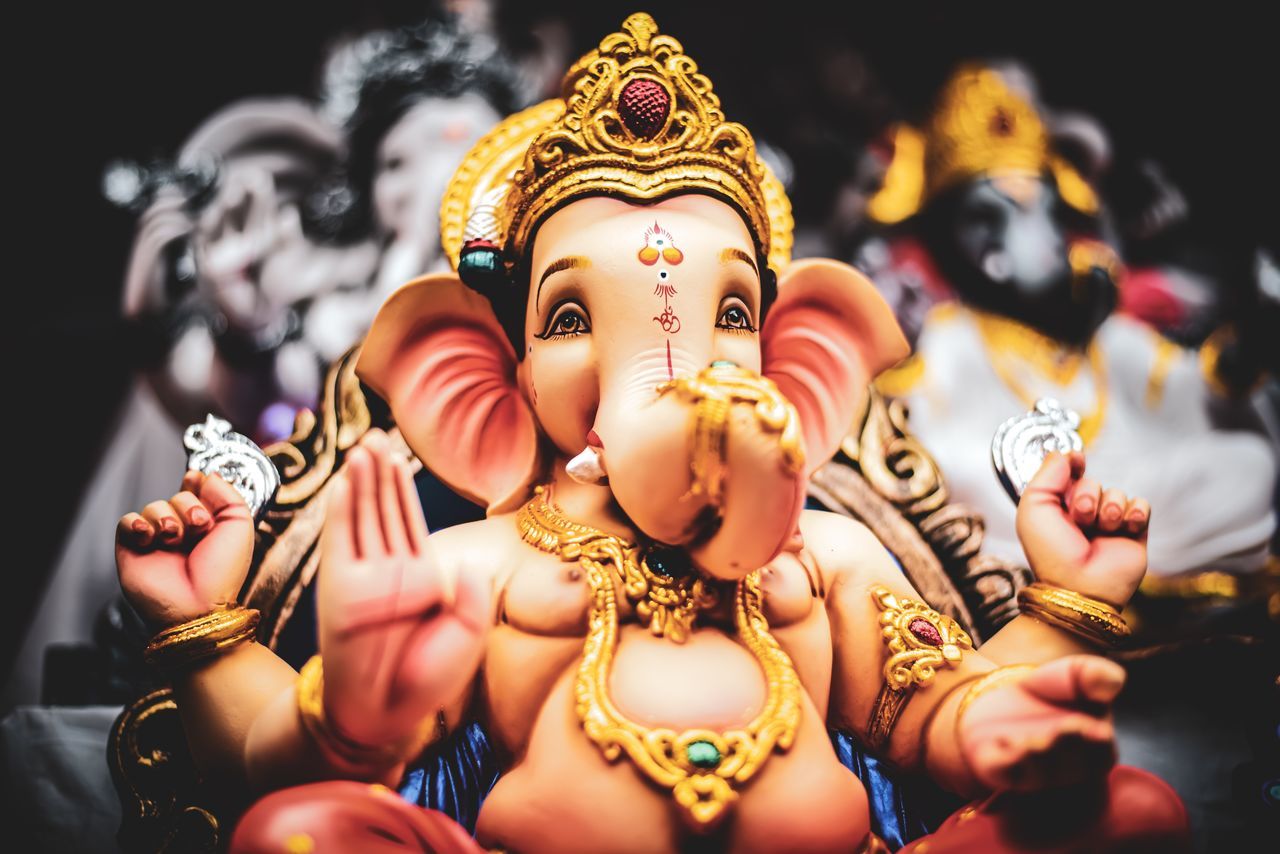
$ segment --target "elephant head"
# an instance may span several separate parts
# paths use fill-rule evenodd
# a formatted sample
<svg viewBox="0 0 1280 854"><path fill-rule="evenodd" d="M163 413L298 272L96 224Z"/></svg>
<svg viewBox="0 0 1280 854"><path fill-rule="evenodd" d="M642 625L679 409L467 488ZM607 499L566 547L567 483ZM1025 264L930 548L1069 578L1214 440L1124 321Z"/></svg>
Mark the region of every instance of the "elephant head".
<svg viewBox="0 0 1280 854"><path fill-rule="evenodd" d="M885 225L906 224L921 237L937 267L965 303L1025 323L1066 344L1084 345L1115 306L1117 292L1110 272L1114 258L1095 241L1079 241L1080 236L1097 235L1099 202L1092 187L1054 145L1053 140L1078 142L1063 147L1087 152L1091 170L1100 169L1108 158L1105 136L1086 120L1042 115L1033 80L1021 66L1004 64L964 64L943 85L932 112L920 129L901 126L895 130L893 158L887 168L882 187L868 204L868 216Z"/></svg>
<svg viewBox="0 0 1280 854"><path fill-rule="evenodd" d="M515 318L504 325L491 303L450 274L429 276L406 285L385 303L366 341L357 370L363 380L385 398L409 446L439 478L495 512L513 509L530 496L532 486L585 454L591 461L582 477L595 478L640 533L657 542L684 546L703 571L724 578L740 577L770 560L796 531L807 476L833 454L861 405L869 377L905 356L906 345L888 307L865 278L847 265L822 260L794 262L777 279L758 256L744 220L732 206L709 195L683 194L644 205L605 196L584 197L559 208L542 223L527 254ZM733 406L727 422L723 490L716 514L708 514L708 499L694 488L696 402L661 390L673 381L694 376L713 363L729 363L767 378L793 407L806 462L788 466L779 431L762 426L746 404Z"/></svg>
<svg viewBox="0 0 1280 854"><path fill-rule="evenodd" d="M1103 267L1071 263L1072 234L1092 229L1086 218L1063 201L1053 175L1010 174L976 176L938 197L922 215L922 231L942 271L966 303L1022 321L1063 342L1085 344L1117 304L1115 283Z"/></svg>

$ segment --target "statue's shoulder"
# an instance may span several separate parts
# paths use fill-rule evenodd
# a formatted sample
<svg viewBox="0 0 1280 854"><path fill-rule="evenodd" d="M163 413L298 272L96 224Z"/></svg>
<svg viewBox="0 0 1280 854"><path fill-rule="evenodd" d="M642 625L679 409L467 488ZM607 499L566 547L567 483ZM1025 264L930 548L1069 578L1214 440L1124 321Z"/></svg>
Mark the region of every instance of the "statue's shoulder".
<svg viewBox="0 0 1280 854"><path fill-rule="evenodd" d="M521 542L513 514L498 514L482 520L465 523L438 530L432 533L428 541L436 556L447 566L472 572L495 573L505 566L509 566Z"/></svg>
<svg viewBox="0 0 1280 854"><path fill-rule="evenodd" d="M800 527L804 548L815 562L827 583L827 589L838 577L856 577L869 567L879 572L887 564L891 565L892 561L885 546L865 524L842 514L820 510L804 510L800 520Z"/></svg>

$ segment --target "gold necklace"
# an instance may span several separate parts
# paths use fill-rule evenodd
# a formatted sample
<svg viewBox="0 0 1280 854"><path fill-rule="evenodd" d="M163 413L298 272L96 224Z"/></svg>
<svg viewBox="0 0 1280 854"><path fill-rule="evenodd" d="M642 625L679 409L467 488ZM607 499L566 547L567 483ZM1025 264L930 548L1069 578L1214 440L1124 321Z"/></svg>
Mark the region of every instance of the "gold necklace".
<svg viewBox="0 0 1280 854"><path fill-rule="evenodd" d="M1010 357L1024 363L1056 385L1064 387L1073 381L1086 357L1095 383L1095 404L1091 412L1081 413L1078 431L1084 444L1089 445L1100 432L1105 419L1108 393L1106 367L1096 340L1091 342L1083 353L1065 348L1057 341L1017 321L984 312L972 311L975 322L993 370L1001 381L1029 409L1033 409L1038 398L1044 396L1031 393L1016 377L1013 368L1007 361Z"/></svg>
<svg viewBox="0 0 1280 854"><path fill-rule="evenodd" d="M591 593L589 625L575 684L576 711L586 734L611 762L625 752L636 766L656 784L670 791L695 830L704 831L714 826L738 795L736 790L751 778L775 749L785 751L791 747L800 718L800 681L791 660L771 634L761 608L760 571L753 572L735 585L735 620L738 634L762 667L768 688L761 712L744 727L721 733L707 729L676 730L645 727L627 718L614 705L608 693L608 681L618 641L619 622L615 583L619 583L653 633L680 642L686 639L698 612L715 603L712 586L694 572L673 578L649 566L632 542L568 520L541 486L517 514L517 524L523 539L541 550L578 563L586 573Z"/></svg>

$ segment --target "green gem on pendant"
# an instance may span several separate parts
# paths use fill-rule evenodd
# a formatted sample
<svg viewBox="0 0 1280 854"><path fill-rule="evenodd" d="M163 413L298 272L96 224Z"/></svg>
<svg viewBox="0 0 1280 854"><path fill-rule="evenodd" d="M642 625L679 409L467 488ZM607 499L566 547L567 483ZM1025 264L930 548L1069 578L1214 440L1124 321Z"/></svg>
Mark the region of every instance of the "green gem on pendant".
<svg viewBox="0 0 1280 854"><path fill-rule="evenodd" d="M686 749L686 754L689 762L696 767L709 770L718 766L722 759L720 751L711 743L707 741L696 741L689 744Z"/></svg>

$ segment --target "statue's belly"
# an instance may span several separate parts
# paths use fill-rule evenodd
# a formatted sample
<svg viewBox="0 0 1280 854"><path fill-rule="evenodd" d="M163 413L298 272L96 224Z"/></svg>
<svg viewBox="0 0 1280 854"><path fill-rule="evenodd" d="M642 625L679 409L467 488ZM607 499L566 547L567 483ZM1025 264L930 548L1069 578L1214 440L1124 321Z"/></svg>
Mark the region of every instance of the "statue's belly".
<svg viewBox="0 0 1280 854"><path fill-rule="evenodd" d="M616 707L630 719L646 726L661 726L680 730L698 728L721 730L741 727L749 723L764 705L767 691L761 666L748 650L716 629L699 629L682 644L654 636L644 628L632 624L623 626L610 682L610 694Z"/></svg>
<svg viewBox="0 0 1280 854"><path fill-rule="evenodd" d="M527 753L503 776L484 804L476 832L482 844L511 851L652 852L681 849L692 835L669 791L654 784L625 754L610 764L583 732L574 708L576 664L561 675L541 708L529 738ZM866 797L859 783L835 758L822 717L805 694L800 726L790 751L772 754L740 792L713 838L725 851L850 851L868 832ZM766 687L761 667L747 650L717 630L700 630L682 646L649 636L642 627L623 626L609 693L616 707L630 719L646 726L662 725L678 730L700 728L720 730L747 725L765 703Z"/></svg>

